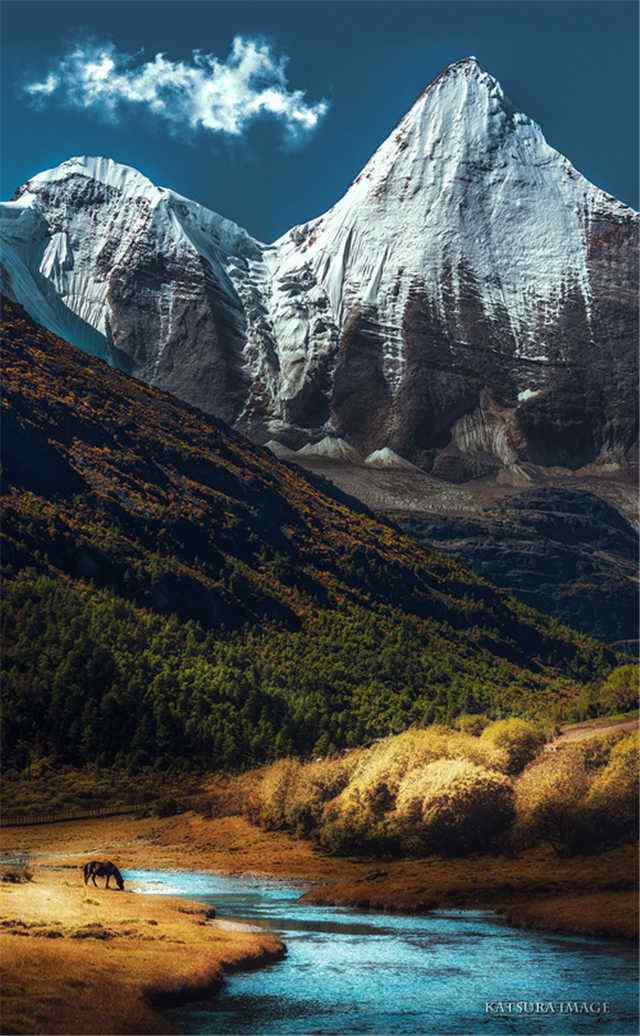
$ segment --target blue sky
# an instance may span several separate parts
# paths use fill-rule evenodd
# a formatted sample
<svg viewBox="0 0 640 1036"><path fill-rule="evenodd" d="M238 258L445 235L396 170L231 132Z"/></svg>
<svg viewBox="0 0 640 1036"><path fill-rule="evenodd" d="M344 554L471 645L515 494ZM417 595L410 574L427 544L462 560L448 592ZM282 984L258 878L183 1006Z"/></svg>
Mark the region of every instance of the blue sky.
<svg viewBox="0 0 640 1036"><path fill-rule="evenodd" d="M500 82L515 104L541 123L548 141L564 153L588 178L628 204L638 207L638 9L635 2L463 2L268 2L73 2L5 0L2 10L2 196L6 198L31 175L76 154L103 154L139 168L157 184L169 186L238 222L265 242L332 206L427 83L448 63L473 53Z"/></svg>

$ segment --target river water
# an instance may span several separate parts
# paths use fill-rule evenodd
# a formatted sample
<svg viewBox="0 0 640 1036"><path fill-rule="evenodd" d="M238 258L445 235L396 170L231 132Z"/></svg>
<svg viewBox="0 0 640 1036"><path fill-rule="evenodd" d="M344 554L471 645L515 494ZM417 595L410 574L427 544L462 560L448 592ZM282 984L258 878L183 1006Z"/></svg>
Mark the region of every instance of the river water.
<svg viewBox="0 0 640 1036"><path fill-rule="evenodd" d="M432 1034L436 1036L491 1036L502 1033L541 1034L606 1034L610 1036L637 1036L637 957L631 945L581 937L547 935L511 928L486 911L441 910L425 916L377 914L347 908L315 907L297 902L305 887L262 878L223 876L200 872L129 870L126 875L140 891L180 895L215 906L218 917L240 919L278 933L288 946L286 959L262 968L230 976L222 991L208 1003L179 1008L170 1013L184 1033L191 1034L379 1034ZM509 1000L518 1004L555 1003L556 1014L494 1013ZM609 1003L609 1013L591 1014L558 1013L566 1003Z"/></svg>

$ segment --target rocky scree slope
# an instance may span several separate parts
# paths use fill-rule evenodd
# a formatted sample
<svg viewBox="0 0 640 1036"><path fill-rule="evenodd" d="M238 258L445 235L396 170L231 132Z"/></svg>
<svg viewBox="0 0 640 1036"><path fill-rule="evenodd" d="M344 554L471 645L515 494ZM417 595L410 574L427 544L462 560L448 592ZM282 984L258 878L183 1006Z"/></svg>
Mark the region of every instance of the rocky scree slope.
<svg viewBox="0 0 640 1036"><path fill-rule="evenodd" d="M77 762L147 754L240 765L276 754L355 743L475 705L492 711L543 712L578 695L581 681L601 677L616 661L614 653L522 605L443 554L427 550L329 485L276 458L218 420L79 351L38 326L14 302L4 301L2 322L3 632L6 701L5 758L23 763L32 747Z"/></svg>
<svg viewBox="0 0 640 1036"><path fill-rule="evenodd" d="M537 124L515 109L496 81L471 57L448 67L430 84L332 210L265 246L233 223L105 158L74 158L30 179L0 211L4 289L42 323L81 347L237 426L259 442L274 441L294 450L319 444L326 458L333 442L342 461L347 447L362 456L388 449L442 478L459 481L527 463L576 469L591 465L615 469L629 463L637 441L637 214L585 180L546 140Z"/></svg>

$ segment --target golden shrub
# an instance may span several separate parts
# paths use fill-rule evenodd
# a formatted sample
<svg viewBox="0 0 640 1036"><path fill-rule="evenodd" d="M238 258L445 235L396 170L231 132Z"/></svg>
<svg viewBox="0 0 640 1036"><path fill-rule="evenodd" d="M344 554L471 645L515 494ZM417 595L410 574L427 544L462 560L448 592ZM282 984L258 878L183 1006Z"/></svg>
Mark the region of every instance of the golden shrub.
<svg viewBox="0 0 640 1036"><path fill-rule="evenodd" d="M386 738L367 750L359 760L348 784L337 800L332 815L359 810L371 819L393 807L398 786L405 773L446 754L446 747L449 734L447 728L434 726L425 730L410 729L398 735Z"/></svg>
<svg viewBox="0 0 640 1036"><path fill-rule="evenodd" d="M482 733L480 740L505 753L507 758L506 772L513 774L519 773L526 766L537 756L545 742L546 738L545 732L541 727L523 719L515 718L510 718L496 721L487 726Z"/></svg>
<svg viewBox="0 0 640 1036"><path fill-rule="evenodd" d="M324 806L344 789L356 765L360 752L356 750L343 757L332 759L325 759L304 765L300 768L285 795L283 805L284 826L302 836L306 836L313 832L320 822Z"/></svg>
<svg viewBox="0 0 640 1036"><path fill-rule="evenodd" d="M613 747L625 737L625 731L617 731L613 730L595 734L581 742L579 746L581 751L585 767L588 771L596 771L608 764Z"/></svg>
<svg viewBox="0 0 640 1036"><path fill-rule="evenodd" d="M560 848L572 848L580 839L583 825L582 803L589 786L589 775L584 763L584 753L580 746L568 746L560 751L547 753L540 763L526 771L518 780L515 787L515 799L517 819L514 831L514 839L518 845L530 845L540 841L548 841Z"/></svg>
<svg viewBox="0 0 640 1036"><path fill-rule="evenodd" d="M324 810L321 823L315 835L318 845L328 853L336 855L375 855L397 850L397 842L386 818L379 819L356 805L337 805L330 803Z"/></svg>
<svg viewBox="0 0 640 1036"><path fill-rule="evenodd" d="M327 851L339 853L376 852L397 849L400 838L406 850L456 852L488 845L504 832L513 818L513 790L505 774L514 764L513 736L494 740L441 726L413 729L388 737L367 749L358 749L343 756L304 764L292 759L281 760L261 770L261 779L246 810L253 821L268 829L286 829L302 836L313 836ZM426 800L428 795L434 796L430 818L414 802ZM410 789L418 787L425 793L413 796L414 805L409 806ZM413 813L420 816L412 831ZM423 774L429 775L429 792Z"/></svg>
<svg viewBox="0 0 640 1036"><path fill-rule="evenodd" d="M496 843L512 823L515 815L512 784L506 776L477 765L469 760L459 759L441 759L406 774L398 789L394 820L400 837L421 845L424 849L445 855L454 853L485 849Z"/></svg>
<svg viewBox="0 0 640 1036"><path fill-rule="evenodd" d="M514 831L514 841L521 846L547 840L561 851L571 853L595 852L608 844L633 837L637 829L639 752L637 734L627 735L609 731L544 756L540 763L525 772L516 783L516 801L517 819Z"/></svg>
<svg viewBox="0 0 640 1036"><path fill-rule="evenodd" d="M634 836L637 830L638 808L638 788L640 777L640 739L638 733L632 733L619 741L612 747L607 765L597 773L586 796L585 807L592 814L594 829L597 829L599 841L606 842Z"/></svg>
<svg viewBox="0 0 640 1036"><path fill-rule="evenodd" d="M507 773L509 766L509 755L503 748L477 736L461 732L450 737L448 748L447 758L461 758L469 760L488 769Z"/></svg>
<svg viewBox="0 0 640 1036"><path fill-rule="evenodd" d="M287 809L290 804L303 767L299 760L284 758L263 769L260 782L247 807L247 811L252 821L269 830L287 829Z"/></svg>
<svg viewBox="0 0 640 1036"><path fill-rule="evenodd" d="M362 753L344 790L325 807L322 823L336 825L341 817L345 825L357 818L360 826L364 825L377 830L376 839L380 841L379 825L395 806L397 793L402 781L417 770L441 759L463 759L490 770L502 770L506 768L507 756L505 752L473 736L452 730L443 726L435 725L424 729L412 729L385 739Z"/></svg>
<svg viewBox="0 0 640 1036"><path fill-rule="evenodd" d="M363 749L357 749L341 757L324 759L304 764L293 758L281 759L268 766L253 772L253 789L251 795L245 798L244 811L254 823L271 830L286 829L303 836L309 835L318 824L325 803L332 799L344 789L362 753Z"/></svg>
<svg viewBox="0 0 640 1036"><path fill-rule="evenodd" d="M464 733L478 738L491 721L485 714L469 714L463 713L458 716L455 721L455 728Z"/></svg>

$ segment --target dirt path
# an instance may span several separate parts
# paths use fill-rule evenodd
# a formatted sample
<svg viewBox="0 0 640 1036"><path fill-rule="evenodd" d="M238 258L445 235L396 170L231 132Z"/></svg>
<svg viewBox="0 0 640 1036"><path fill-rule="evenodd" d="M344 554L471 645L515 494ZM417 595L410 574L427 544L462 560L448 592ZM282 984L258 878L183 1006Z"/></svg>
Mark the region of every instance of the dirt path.
<svg viewBox="0 0 640 1036"><path fill-rule="evenodd" d="M624 731L639 730L639 718L629 719L622 719L613 721L607 724L600 724L596 720L561 728L561 734L553 740L546 746L546 750L554 750L567 743L584 740L596 734Z"/></svg>

